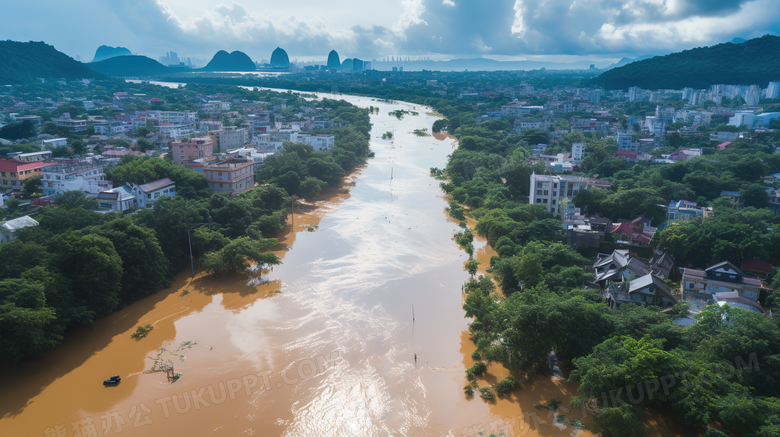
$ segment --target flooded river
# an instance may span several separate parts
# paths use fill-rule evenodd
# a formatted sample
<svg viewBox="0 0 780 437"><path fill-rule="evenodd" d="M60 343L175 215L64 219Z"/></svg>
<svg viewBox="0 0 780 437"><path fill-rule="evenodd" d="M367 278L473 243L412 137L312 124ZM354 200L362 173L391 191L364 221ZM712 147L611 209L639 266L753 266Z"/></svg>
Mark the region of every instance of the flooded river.
<svg viewBox="0 0 780 437"><path fill-rule="evenodd" d="M99 321L93 330L69 333L64 344L44 359L9 371L0 377L0 436L174 436L331 436L520 435L571 436L574 428L556 423L552 413L532 407L556 397L567 407L575 386L558 377L540 377L493 404L464 397L465 369L474 363L462 303L461 285L468 277L462 266L468 257L451 238L459 226L447 217L445 196L429 173L429 167L443 167L454 146L452 137L416 137L413 129L430 128L435 118L423 108L401 103L381 103L365 98L339 96L358 105L379 107L380 115L373 115L372 149L377 155L343 182L345 190L334 187L313 202L295 207L294 226L289 224L276 251L284 260L259 282L244 275L216 279L200 273L190 279L189 270L181 273L173 285ZM170 383L164 373L148 373L159 357L183 376ZM495 363L479 386L494 384L510 373ZM155 327L144 340L130 338L136 326L148 323ZM416 110L421 114L398 120L387 113L396 109ZM477 254L487 265L491 251L477 240ZM104 387L101 381L116 373L123 378L118 386ZM395 141L381 139L382 132L395 131ZM592 423L577 410L567 414Z"/></svg>

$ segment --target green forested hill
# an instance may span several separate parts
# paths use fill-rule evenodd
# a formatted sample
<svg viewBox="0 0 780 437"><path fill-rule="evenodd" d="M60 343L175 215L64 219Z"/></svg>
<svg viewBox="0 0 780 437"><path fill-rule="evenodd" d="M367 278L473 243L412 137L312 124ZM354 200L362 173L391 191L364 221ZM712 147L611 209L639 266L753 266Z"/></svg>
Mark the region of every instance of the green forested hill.
<svg viewBox="0 0 780 437"><path fill-rule="evenodd" d="M75 79L100 77L100 74L68 56L56 50L53 46L40 42L28 42L0 41L0 85L20 84L33 82L37 78L56 78Z"/></svg>
<svg viewBox="0 0 780 437"><path fill-rule="evenodd" d="M204 66L203 71L252 71L256 70L255 64L248 55L240 51L236 51L229 53L223 50L219 50L205 68Z"/></svg>
<svg viewBox="0 0 780 437"><path fill-rule="evenodd" d="M114 76L146 76L182 72L191 70L184 68L168 67L152 59L145 56L132 55L130 56L120 56L107 59L99 62L95 62L88 64L90 68L105 75Z"/></svg>
<svg viewBox="0 0 780 437"><path fill-rule="evenodd" d="M627 89L632 86L636 86L647 89L680 89L686 87L701 89L706 88L714 84L756 84L766 87L769 81L780 80L780 37L767 35L763 37L736 44L730 42L709 47L696 48L664 56L660 56L636 62L610 70L593 79L593 84L608 89Z"/></svg>

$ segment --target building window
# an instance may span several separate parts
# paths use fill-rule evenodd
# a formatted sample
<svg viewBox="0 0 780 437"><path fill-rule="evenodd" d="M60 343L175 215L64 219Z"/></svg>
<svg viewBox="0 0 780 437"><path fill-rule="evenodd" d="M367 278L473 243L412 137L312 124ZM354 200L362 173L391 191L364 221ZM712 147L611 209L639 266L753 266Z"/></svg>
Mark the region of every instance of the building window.
<svg viewBox="0 0 780 437"><path fill-rule="evenodd" d="M537 182L537 188L541 188L543 185L543 183L541 182Z"/></svg>

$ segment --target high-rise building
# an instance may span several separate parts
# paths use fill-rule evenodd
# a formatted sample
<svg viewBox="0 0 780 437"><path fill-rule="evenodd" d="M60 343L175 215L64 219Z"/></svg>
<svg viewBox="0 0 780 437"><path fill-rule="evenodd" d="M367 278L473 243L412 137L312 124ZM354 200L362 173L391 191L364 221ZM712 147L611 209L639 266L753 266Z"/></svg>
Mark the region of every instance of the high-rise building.
<svg viewBox="0 0 780 437"><path fill-rule="evenodd" d="M630 133L622 132L618 132L616 136L617 143L618 147L618 151L636 151L636 145L633 144L633 135Z"/></svg>
<svg viewBox="0 0 780 437"><path fill-rule="evenodd" d="M702 94L700 91L696 91L691 93L688 100L690 105L695 106L701 104Z"/></svg>
<svg viewBox="0 0 780 437"><path fill-rule="evenodd" d="M682 94L682 99L685 100L689 100L694 91L693 88L684 88Z"/></svg>
<svg viewBox="0 0 780 437"><path fill-rule="evenodd" d="M580 190L587 188L587 180L582 177L537 175L533 172L530 178L530 182L529 203L542 205L550 212L556 215L559 213L559 205L561 200L566 199L571 200L575 198Z"/></svg>
<svg viewBox="0 0 780 437"><path fill-rule="evenodd" d="M770 82L767 88L766 94L766 98L769 99L776 99L780 97L780 81L776 81L774 82Z"/></svg>
<svg viewBox="0 0 780 437"><path fill-rule="evenodd" d="M577 142L572 144L572 152L571 161L575 164L580 164L584 158L585 144L581 142Z"/></svg>
<svg viewBox="0 0 780 437"><path fill-rule="evenodd" d="M637 101L638 95L640 92L640 88L638 87L630 87L628 91L628 95L629 99L630 102L634 102Z"/></svg>
<svg viewBox="0 0 780 437"><path fill-rule="evenodd" d="M761 88L757 85L751 85L747 89L745 95L745 100L748 107L753 107L758 106L760 98L761 92Z"/></svg>

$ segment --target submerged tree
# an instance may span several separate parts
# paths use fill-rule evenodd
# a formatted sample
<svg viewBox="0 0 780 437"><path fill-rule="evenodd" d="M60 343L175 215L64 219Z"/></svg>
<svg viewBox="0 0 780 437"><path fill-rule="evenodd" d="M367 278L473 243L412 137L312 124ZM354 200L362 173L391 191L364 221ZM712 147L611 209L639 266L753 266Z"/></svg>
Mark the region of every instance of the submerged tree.
<svg viewBox="0 0 780 437"><path fill-rule="evenodd" d="M253 261L262 265L275 265L281 263L281 259L271 252L263 252L263 250L277 244L277 239L252 240L248 237L241 237L233 240L220 250L207 253L203 258L202 263L208 273L219 275L223 275L245 271L249 266L249 261Z"/></svg>

